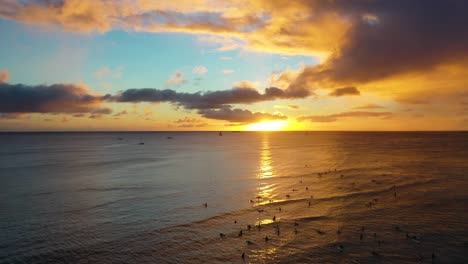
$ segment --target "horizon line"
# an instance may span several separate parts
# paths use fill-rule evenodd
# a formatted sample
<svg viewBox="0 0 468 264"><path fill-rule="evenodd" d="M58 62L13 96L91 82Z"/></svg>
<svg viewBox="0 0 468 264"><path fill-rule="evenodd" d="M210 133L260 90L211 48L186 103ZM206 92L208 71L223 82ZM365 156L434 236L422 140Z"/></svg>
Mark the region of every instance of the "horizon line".
<svg viewBox="0 0 468 264"><path fill-rule="evenodd" d="M468 130L270 130L272 131L264 130L61 130L39 131L0 131L0 135L2 133L169 133L167 132L176 133L205 132L210 133L214 133L225 132L229 133L232 132L236 133L241 132L266 132L270 133L281 132L468 132Z"/></svg>

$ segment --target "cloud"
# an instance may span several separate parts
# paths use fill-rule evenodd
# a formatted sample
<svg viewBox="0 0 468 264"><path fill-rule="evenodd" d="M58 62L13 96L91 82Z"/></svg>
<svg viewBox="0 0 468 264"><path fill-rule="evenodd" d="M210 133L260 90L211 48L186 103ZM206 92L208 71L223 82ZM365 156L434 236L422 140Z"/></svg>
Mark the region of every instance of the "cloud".
<svg viewBox="0 0 468 264"><path fill-rule="evenodd" d="M2 70L4 71L0 71L0 83L3 83L8 81L10 76L9 72L6 70Z"/></svg>
<svg viewBox="0 0 468 264"><path fill-rule="evenodd" d="M24 117L26 115L23 113L0 113L0 119L19 119Z"/></svg>
<svg viewBox="0 0 468 264"><path fill-rule="evenodd" d="M196 123L203 122L202 120L194 118L191 118L187 116L186 115L183 119L179 119L173 122L176 123Z"/></svg>
<svg viewBox="0 0 468 264"><path fill-rule="evenodd" d="M191 123L187 124L187 123L185 124L181 124L177 125L177 127L182 128L196 128L205 127L209 125L206 123L190 124Z"/></svg>
<svg viewBox="0 0 468 264"><path fill-rule="evenodd" d="M357 23L348 34L348 42L340 50L340 55L334 57L329 61L332 77L339 80L348 80L367 81L379 79L403 73L428 70L439 64L452 62L468 56L468 30L465 26L468 22L468 17L464 14L468 13L468 4L450 0L446 1L427 0L425 1L396 1L390 4L383 1L369 2L357 8L360 12L374 10L373 13L378 17L380 22L376 25L365 23Z"/></svg>
<svg viewBox="0 0 468 264"><path fill-rule="evenodd" d="M321 8L328 10L335 10L340 17L346 16L351 25L343 36L343 40L323 63L315 66L307 66L294 82L292 86L311 85L318 86L322 83L349 86L386 80L423 72L427 73L442 65L467 64L468 54L468 28L463 25L468 24L468 3L454 0L442 1L435 0L395 1L354 1L323 1ZM430 79L430 74L425 77Z"/></svg>
<svg viewBox="0 0 468 264"><path fill-rule="evenodd" d="M102 106L101 104L106 97L104 96L90 94L89 90L83 86L68 84L41 85L31 86L19 84L14 85L6 83L0 83L0 113L89 113L107 114L111 113L111 109Z"/></svg>
<svg viewBox="0 0 468 264"><path fill-rule="evenodd" d="M121 116L129 114L128 113L128 111L126 110L124 110L120 112L114 114L113 116Z"/></svg>
<svg viewBox="0 0 468 264"><path fill-rule="evenodd" d="M203 117L211 119L222 120L230 122L245 123L251 123L258 122L264 120L284 120L288 118L283 115L256 112L252 112L248 110L238 109L234 109L230 107L224 107L220 109L203 109L198 111L198 114L202 115Z"/></svg>
<svg viewBox="0 0 468 264"><path fill-rule="evenodd" d="M72 0L52 1L48 0L20 1L9 0L0 6L0 17L24 23L58 27L69 31L88 32L104 32L116 29L142 32L183 32L200 34L199 41L216 44L219 51L243 48L257 51L293 54L320 55L324 62L317 66L309 66L301 72L294 82L288 82L293 86L314 87L316 82L325 81L336 83L336 87L356 85L417 71L425 71L442 64L458 63L468 57L468 16L468 4L455 0L418 0L410 1L402 0L388 1L382 0L368 1L348 0L326 1L315 0L279 1L262 0L221 2L204 0L190 1L128 1ZM283 89L288 87L272 84Z"/></svg>
<svg viewBox="0 0 468 264"><path fill-rule="evenodd" d="M235 82L233 86L237 88L251 89L255 89L259 84L258 82L253 82L245 80L243 81L241 81L236 83Z"/></svg>
<svg viewBox="0 0 468 264"><path fill-rule="evenodd" d="M0 17L24 23L57 27L70 31L87 32L105 32L117 29L141 32L182 32L203 34L207 42L220 43L219 50L227 50L245 47L252 50L290 54L332 55L321 72L336 80L355 80L366 81L418 69L426 69L442 62L457 60L462 56L466 57L468 44L467 29L464 25L468 24L468 5L462 1L454 0L416 0L412 1L400 0L391 1L383 0L366 1L358 0L339 0L333 1L311 0L283 1L260 0L244 1L239 0L223 1L200 0L194 1L149 1L59 0L8 0L0 6Z"/></svg>
<svg viewBox="0 0 468 264"><path fill-rule="evenodd" d="M426 99L416 98L397 98L397 101L403 104L409 104L420 105L429 104L430 102L430 101Z"/></svg>
<svg viewBox="0 0 468 264"><path fill-rule="evenodd" d="M103 116L100 114L91 114L93 115L89 115L88 118L93 119L99 119Z"/></svg>
<svg viewBox="0 0 468 264"><path fill-rule="evenodd" d="M196 66L195 68L194 66L193 73L194 73L198 75L203 75L208 71L206 67L202 66Z"/></svg>
<svg viewBox="0 0 468 264"><path fill-rule="evenodd" d="M283 109L298 110L301 108L300 106L296 105L275 105L274 108Z"/></svg>
<svg viewBox="0 0 468 264"><path fill-rule="evenodd" d="M123 72L123 67L119 67L114 71L112 71L109 67L105 66L96 71L94 74L95 77L100 79L108 77L113 78L121 78L123 75L122 70Z"/></svg>
<svg viewBox="0 0 468 264"><path fill-rule="evenodd" d="M182 32L204 34L209 38L218 38L208 41L221 45L217 48L220 52L247 47L254 50L293 54L305 54L329 52L339 42L350 25L350 20L342 16L333 7L327 7L329 1L294 1L290 2L263 0L244 1L240 0L232 0L223 2L207 0L185 1L132 1L128 0L118 1L94 0L62 0L58 1L50 0L11 0L0 6L0 17L28 24L49 26L61 28L67 31L86 32L105 32L117 29L142 32Z"/></svg>
<svg viewBox="0 0 468 264"><path fill-rule="evenodd" d="M360 91L355 87L344 87L342 88L338 88L333 91L329 93L329 96L333 96L337 97L349 95L360 95Z"/></svg>
<svg viewBox="0 0 468 264"><path fill-rule="evenodd" d="M177 127L185 128L204 127L208 125L207 123L200 119L195 118L191 118L186 116L182 119L179 119L173 122L177 124Z"/></svg>
<svg viewBox="0 0 468 264"><path fill-rule="evenodd" d="M131 102L135 103L142 102L164 102L173 103L188 109L200 109L221 108L227 105L236 104L250 104L258 102L280 99L287 99L304 98L310 95L310 91L298 89L296 90L288 89L284 90L274 87L266 88L263 94L255 89L246 87L235 87L229 90L225 90L191 93L177 92L173 90L169 89L162 90L150 88L134 89L129 89L108 99L117 102Z"/></svg>
<svg viewBox="0 0 468 264"><path fill-rule="evenodd" d="M231 74L235 72L234 70L228 69L224 69L222 72L225 74Z"/></svg>
<svg viewBox="0 0 468 264"><path fill-rule="evenodd" d="M303 69L296 71L289 69L286 70L282 72L280 71L276 71L272 72L271 76L270 76L268 81L269 85L277 87L284 89L288 88L291 84L303 70ZM302 87L306 88L310 88L305 85Z"/></svg>
<svg viewBox="0 0 468 264"><path fill-rule="evenodd" d="M167 82L167 84L171 85L176 84L182 84L186 82L186 79L183 73L179 71L175 71L172 76L171 76Z"/></svg>
<svg viewBox="0 0 468 264"><path fill-rule="evenodd" d="M375 104L366 104L368 105L363 105L355 107L352 108L354 109L374 109L385 108L385 107Z"/></svg>
<svg viewBox="0 0 468 264"><path fill-rule="evenodd" d="M197 38L201 42L205 42L215 44L219 47L215 49L222 52L235 50L239 49L244 46L245 46L245 42L237 38L231 36L221 35L223 36L213 35L202 35ZM226 58L228 57L224 57L222 58Z"/></svg>
<svg viewBox="0 0 468 264"><path fill-rule="evenodd" d="M228 123L223 125L226 127L232 127L245 125L242 123Z"/></svg>
<svg viewBox="0 0 468 264"><path fill-rule="evenodd" d="M390 112L376 112L356 111L352 111L350 112L344 112L336 114L325 115L321 116L306 116L297 118L298 121L324 122L334 122L341 118L356 117L362 118L363 116L364 118L371 117L377 117L388 118L390 117L394 114Z"/></svg>
<svg viewBox="0 0 468 264"><path fill-rule="evenodd" d="M296 120L301 121L305 121L318 122L322 123L329 122L334 122L338 120L338 118L331 116L308 116L304 117L300 117Z"/></svg>

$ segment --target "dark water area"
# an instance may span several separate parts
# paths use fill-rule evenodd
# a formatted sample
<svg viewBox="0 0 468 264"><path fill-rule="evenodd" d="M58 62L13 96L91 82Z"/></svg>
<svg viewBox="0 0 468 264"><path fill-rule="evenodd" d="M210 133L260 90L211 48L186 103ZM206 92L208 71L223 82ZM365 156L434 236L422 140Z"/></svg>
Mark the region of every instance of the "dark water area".
<svg viewBox="0 0 468 264"><path fill-rule="evenodd" d="M300 263L468 263L468 132L226 132L221 136L214 132L88 133L0 133L0 263Z"/></svg>

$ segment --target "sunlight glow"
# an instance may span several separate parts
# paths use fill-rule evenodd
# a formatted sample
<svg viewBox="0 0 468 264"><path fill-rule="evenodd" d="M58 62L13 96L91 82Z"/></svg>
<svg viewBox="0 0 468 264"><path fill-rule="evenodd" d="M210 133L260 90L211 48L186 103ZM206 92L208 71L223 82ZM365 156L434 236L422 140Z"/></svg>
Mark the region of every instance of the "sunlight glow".
<svg viewBox="0 0 468 264"><path fill-rule="evenodd" d="M251 131L279 131L284 129L288 124L288 122L286 121L278 120L276 121L263 121L249 125L246 128L246 130Z"/></svg>

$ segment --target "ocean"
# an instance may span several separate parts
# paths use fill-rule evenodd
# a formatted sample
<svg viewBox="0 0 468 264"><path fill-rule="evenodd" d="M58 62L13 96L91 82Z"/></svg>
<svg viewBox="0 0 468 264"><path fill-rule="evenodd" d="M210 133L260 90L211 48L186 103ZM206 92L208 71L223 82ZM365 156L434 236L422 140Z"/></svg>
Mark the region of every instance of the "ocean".
<svg viewBox="0 0 468 264"><path fill-rule="evenodd" d="M0 133L0 263L468 263L468 132L224 132L222 136L215 132L71 132L67 133Z"/></svg>

